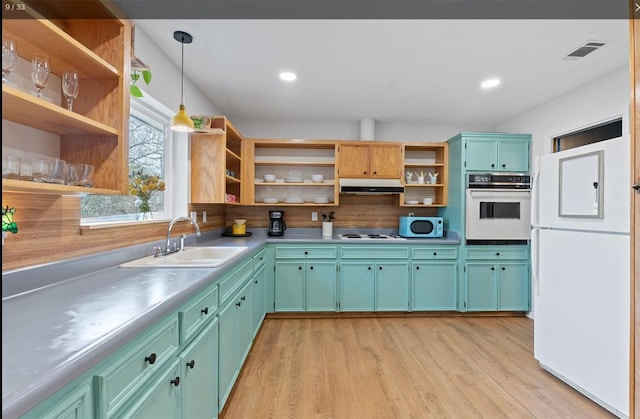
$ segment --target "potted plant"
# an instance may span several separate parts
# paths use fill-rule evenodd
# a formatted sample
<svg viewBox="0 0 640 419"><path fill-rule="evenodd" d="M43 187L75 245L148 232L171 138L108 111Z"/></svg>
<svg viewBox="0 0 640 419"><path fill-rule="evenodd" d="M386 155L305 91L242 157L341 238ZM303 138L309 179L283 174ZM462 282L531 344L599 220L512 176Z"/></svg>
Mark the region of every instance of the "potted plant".
<svg viewBox="0 0 640 419"><path fill-rule="evenodd" d="M140 80L141 76L146 85L149 85L152 78L152 74L149 68L133 68L131 72L130 94L135 97L143 97L143 94L139 87L135 84Z"/></svg>

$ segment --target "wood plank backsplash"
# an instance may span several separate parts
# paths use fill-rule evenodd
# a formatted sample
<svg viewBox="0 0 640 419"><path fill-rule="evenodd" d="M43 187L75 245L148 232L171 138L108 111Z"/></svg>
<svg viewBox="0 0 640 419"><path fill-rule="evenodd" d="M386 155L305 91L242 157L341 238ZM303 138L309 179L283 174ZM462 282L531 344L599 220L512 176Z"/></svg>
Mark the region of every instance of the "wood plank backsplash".
<svg viewBox="0 0 640 419"><path fill-rule="evenodd" d="M118 227L94 229L80 229L80 198L76 196L39 195L7 192L2 195L2 205L17 208L14 218L19 228L18 234L9 233L2 250L2 271L6 271L119 248L166 238L167 223L143 223ZM267 228L269 209L285 210L285 219L289 228L320 228L320 222L311 222L311 212L325 213L335 211L334 228L397 228L399 216L413 212L417 215L436 215L436 209L404 208L398 205L398 195L341 195L339 207L326 206L293 207L283 206L251 206L212 204L192 204L189 211L197 211L199 221L203 211L207 211L207 224L199 223L203 232L231 226L235 218L247 219L248 228ZM175 225L173 235L194 233L192 227L184 222Z"/></svg>

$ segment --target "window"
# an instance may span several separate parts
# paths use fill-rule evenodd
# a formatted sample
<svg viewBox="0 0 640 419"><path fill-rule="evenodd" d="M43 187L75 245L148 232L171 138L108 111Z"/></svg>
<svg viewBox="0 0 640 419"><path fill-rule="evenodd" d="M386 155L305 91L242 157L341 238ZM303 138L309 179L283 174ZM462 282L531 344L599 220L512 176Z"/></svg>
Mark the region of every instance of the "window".
<svg viewBox="0 0 640 419"><path fill-rule="evenodd" d="M581 146L619 137L622 135L622 119L620 118L615 120L599 125L553 138L553 153Z"/></svg>
<svg viewBox="0 0 640 419"><path fill-rule="evenodd" d="M162 105L152 99L140 100L132 98L129 123L129 174L142 172L146 175L159 177L167 183L166 158L170 153L166 153L169 136L169 118L164 110ZM134 195L86 195L81 198L81 215L83 224L120 221L137 220L140 214L138 207L140 200ZM163 218L168 197L165 193L160 191L152 195L150 200L151 218Z"/></svg>

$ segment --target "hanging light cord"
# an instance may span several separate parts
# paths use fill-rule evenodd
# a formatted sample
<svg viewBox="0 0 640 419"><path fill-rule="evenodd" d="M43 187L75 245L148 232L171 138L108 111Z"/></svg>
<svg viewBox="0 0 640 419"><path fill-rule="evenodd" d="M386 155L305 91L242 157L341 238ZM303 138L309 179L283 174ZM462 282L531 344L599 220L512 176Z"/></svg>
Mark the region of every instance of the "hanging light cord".
<svg viewBox="0 0 640 419"><path fill-rule="evenodd" d="M184 105L184 35L182 35L181 46L182 50L181 59L181 104Z"/></svg>

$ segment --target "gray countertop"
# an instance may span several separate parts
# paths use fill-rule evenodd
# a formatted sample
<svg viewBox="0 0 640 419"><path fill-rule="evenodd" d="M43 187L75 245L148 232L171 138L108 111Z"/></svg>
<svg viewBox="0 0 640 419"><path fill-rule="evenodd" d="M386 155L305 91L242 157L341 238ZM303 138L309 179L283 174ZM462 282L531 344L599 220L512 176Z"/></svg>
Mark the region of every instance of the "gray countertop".
<svg viewBox="0 0 640 419"><path fill-rule="evenodd" d="M321 237L321 229L289 229L283 237L268 237L264 229L253 230L254 235L246 238L220 238L220 231L206 234L196 241L193 237L188 238L187 245L202 245L249 246L248 250L220 268L146 269L119 269L118 264L152 254L154 243L130 247L87 257L3 273L2 325L3 329L2 380L3 419L20 416L106 358L146 329L164 318L206 287L219 279L240 260L267 243L320 243L353 244L339 239L336 234L350 231L337 231L331 239ZM414 239L389 241L384 244L438 244L455 245L460 243L458 236L453 233L443 239ZM368 240L357 244L378 244L382 241Z"/></svg>

